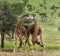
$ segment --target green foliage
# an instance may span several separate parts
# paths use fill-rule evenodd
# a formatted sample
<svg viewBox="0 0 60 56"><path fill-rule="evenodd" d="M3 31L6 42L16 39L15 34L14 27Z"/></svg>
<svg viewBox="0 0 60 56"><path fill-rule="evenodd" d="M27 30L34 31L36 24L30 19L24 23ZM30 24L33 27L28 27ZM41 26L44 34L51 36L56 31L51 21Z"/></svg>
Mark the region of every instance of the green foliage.
<svg viewBox="0 0 60 56"><path fill-rule="evenodd" d="M47 22L46 18L47 16L47 14L45 13L41 13L39 14L41 17L41 21L43 22Z"/></svg>
<svg viewBox="0 0 60 56"><path fill-rule="evenodd" d="M60 17L60 13L59 12L58 17Z"/></svg>
<svg viewBox="0 0 60 56"><path fill-rule="evenodd" d="M29 0L22 0L24 3L25 6Z"/></svg>
<svg viewBox="0 0 60 56"><path fill-rule="evenodd" d="M15 24L17 18L16 14L14 14L10 7L10 4L6 1L0 1L0 13L1 11L0 18L0 23L1 21L0 26L2 26L1 29L3 28L5 30L10 30L10 27Z"/></svg>
<svg viewBox="0 0 60 56"><path fill-rule="evenodd" d="M34 7L30 4L27 5L28 11L32 12L33 8Z"/></svg>
<svg viewBox="0 0 60 56"><path fill-rule="evenodd" d="M59 22L58 31L60 31L60 24Z"/></svg>
<svg viewBox="0 0 60 56"><path fill-rule="evenodd" d="M41 5L40 3L40 7L44 8L45 11L46 9L46 5L47 5L46 1L48 0L43 0L43 3Z"/></svg>
<svg viewBox="0 0 60 56"><path fill-rule="evenodd" d="M11 6L12 11L17 14L19 15L25 12L25 5L23 3L19 2L17 3L13 3Z"/></svg>
<svg viewBox="0 0 60 56"><path fill-rule="evenodd" d="M19 24L25 27L27 27L33 24L33 22L34 21L30 20L27 19L23 22Z"/></svg>

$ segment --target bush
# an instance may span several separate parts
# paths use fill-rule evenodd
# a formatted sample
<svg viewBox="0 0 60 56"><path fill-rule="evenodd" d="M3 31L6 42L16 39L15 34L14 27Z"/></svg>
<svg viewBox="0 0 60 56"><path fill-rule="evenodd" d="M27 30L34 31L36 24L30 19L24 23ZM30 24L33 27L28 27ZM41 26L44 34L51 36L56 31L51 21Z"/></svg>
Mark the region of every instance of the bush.
<svg viewBox="0 0 60 56"><path fill-rule="evenodd" d="M60 25L59 23L58 30L59 32L60 30Z"/></svg>

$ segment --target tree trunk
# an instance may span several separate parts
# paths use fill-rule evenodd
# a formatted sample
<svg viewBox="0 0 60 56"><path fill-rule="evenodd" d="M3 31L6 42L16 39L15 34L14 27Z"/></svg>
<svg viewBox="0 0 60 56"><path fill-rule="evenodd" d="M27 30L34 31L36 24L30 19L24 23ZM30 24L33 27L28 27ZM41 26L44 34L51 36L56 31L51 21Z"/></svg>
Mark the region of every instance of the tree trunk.
<svg viewBox="0 0 60 56"><path fill-rule="evenodd" d="M14 38L14 31L12 31L12 38Z"/></svg>
<svg viewBox="0 0 60 56"><path fill-rule="evenodd" d="M4 31L2 31L1 34L1 48L4 48Z"/></svg>

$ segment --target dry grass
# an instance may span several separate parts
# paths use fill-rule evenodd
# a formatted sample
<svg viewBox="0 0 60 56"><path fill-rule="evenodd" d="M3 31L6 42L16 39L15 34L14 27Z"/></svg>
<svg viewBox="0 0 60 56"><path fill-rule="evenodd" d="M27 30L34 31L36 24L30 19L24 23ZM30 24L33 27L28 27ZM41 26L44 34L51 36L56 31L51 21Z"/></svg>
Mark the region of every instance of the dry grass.
<svg viewBox="0 0 60 56"><path fill-rule="evenodd" d="M58 50L54 51L47 51L44 53L41 51L35 51L33 54L31 51L25 52L26 51L15 52L17 53L9 52L0 52L0 56L60 56L60 51L56 51Z"/></svg>

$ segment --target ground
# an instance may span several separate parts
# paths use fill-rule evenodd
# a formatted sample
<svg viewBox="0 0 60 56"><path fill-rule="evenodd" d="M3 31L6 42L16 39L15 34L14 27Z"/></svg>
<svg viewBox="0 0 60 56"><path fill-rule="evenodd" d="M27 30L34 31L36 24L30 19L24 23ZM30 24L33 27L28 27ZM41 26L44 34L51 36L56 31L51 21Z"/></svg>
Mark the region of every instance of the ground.
<svg viewBox="0 0 60 56"><path fill-rule="evenodd" d="M60 51L59 50L51 51L46 50L45 53L44 53L40 51L35 51L33 54L31 51L27 52L23 51L14 53L12 52L0 52L0 56L60 56Z"/></svg>

